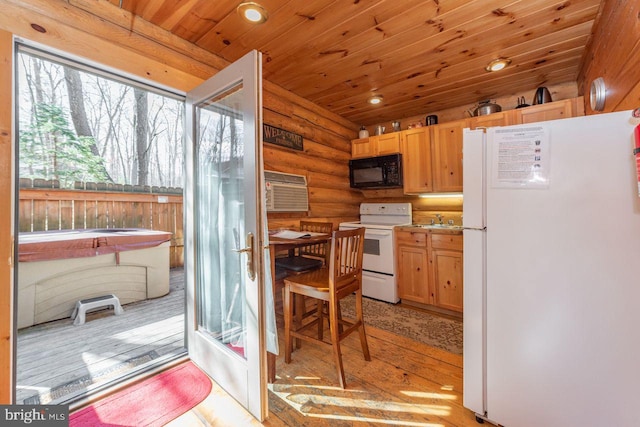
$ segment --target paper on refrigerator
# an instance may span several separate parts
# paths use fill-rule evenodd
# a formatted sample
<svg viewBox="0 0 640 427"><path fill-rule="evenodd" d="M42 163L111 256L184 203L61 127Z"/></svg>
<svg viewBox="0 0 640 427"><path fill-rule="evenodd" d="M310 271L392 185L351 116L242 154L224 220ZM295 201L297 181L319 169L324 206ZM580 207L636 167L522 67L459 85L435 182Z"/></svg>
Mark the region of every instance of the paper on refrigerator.
<svg viewBox="0 0 640 427"><path fill-rule="evenodd" d="M492 140L490 155L492 170L492 188L545 188L549 187L550 161L550 144L549 129L544 125L525 125L491 129L489 136Z"/></svg>

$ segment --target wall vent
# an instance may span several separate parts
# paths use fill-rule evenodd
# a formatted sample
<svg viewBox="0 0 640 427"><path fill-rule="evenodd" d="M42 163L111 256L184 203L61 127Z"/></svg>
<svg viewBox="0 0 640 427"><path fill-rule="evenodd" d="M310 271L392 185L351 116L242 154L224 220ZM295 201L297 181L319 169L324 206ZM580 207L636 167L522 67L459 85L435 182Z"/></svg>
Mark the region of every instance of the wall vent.
<svg viewBox="0 0 640 427"><path fill-rule="evenodd" d="M301 175L288 174L271 171L264 171L266 191L266 203L268 212L297 212L308 211L308 193L306 177Z"/></svg>

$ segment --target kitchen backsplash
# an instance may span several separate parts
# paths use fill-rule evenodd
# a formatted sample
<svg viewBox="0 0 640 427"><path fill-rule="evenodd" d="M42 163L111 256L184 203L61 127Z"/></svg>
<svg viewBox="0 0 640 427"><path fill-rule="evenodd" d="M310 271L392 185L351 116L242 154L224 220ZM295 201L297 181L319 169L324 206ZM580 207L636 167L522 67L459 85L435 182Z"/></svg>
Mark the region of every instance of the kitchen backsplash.
<svg viewBox="0 0 640 427"><path fill-rule="evenodd" d="M445 224L450 219L454 220L456 225L461 225L462 217L462 196L456 197L435 197L423 198L416 196L403 195L402 189L396 189L392 190L373 190L363 191L366 203L403 203L410 202L412 205L412 210L413 222L419 224L429 224L432 219L437 220L436 214L441 214Z"/></svg>
<svg viewBox="0 0 640 427"><path fill-rule="evenodd" d="M437 211L419 211L413 210L413 224L430 224L433 219L435 223L439 223L438 222L437 214L441 215L443 223L448 224L448 220L453 220L455 225L462 225L462 212L458 211L445 211L441 210Z"/></svg>

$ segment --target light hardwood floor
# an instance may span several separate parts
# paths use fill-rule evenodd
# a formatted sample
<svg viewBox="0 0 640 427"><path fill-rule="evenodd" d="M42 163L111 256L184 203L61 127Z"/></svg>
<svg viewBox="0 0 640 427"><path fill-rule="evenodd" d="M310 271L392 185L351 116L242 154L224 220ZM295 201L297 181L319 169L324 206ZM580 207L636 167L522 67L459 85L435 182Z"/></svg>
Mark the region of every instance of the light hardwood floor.
<svg viewBox="0 0 640 427"><path fill-rule="evenodd" d="M364 361L357 335L352 335L343 342L343 355L348 389L342 390L338 385L330 347L306 342L292 356L292 363L285 365L282 355L277 357L277 381L269 386L269 418L262 424L256 421L231 398L214 384L214 389L207 399L190 411L169 424L173 427L224 426L382 426L418 426L431 427L478 426L474 414L462 406L462 357L369 326L367 332L372 359L369 363Z"/></svg>

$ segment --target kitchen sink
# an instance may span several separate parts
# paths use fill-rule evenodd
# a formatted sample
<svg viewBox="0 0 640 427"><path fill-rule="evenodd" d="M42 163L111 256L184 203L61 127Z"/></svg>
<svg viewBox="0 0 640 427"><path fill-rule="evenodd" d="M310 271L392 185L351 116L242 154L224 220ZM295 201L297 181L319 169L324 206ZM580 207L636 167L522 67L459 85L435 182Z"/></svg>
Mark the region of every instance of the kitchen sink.
<svg viewBox="0 0 640 427"><path fill-rule="evenodd" d="M416 224L415 226L422 228L431 229L441 229L456 230L460 230L463 228L461 225L439 224Z"/></svg>

